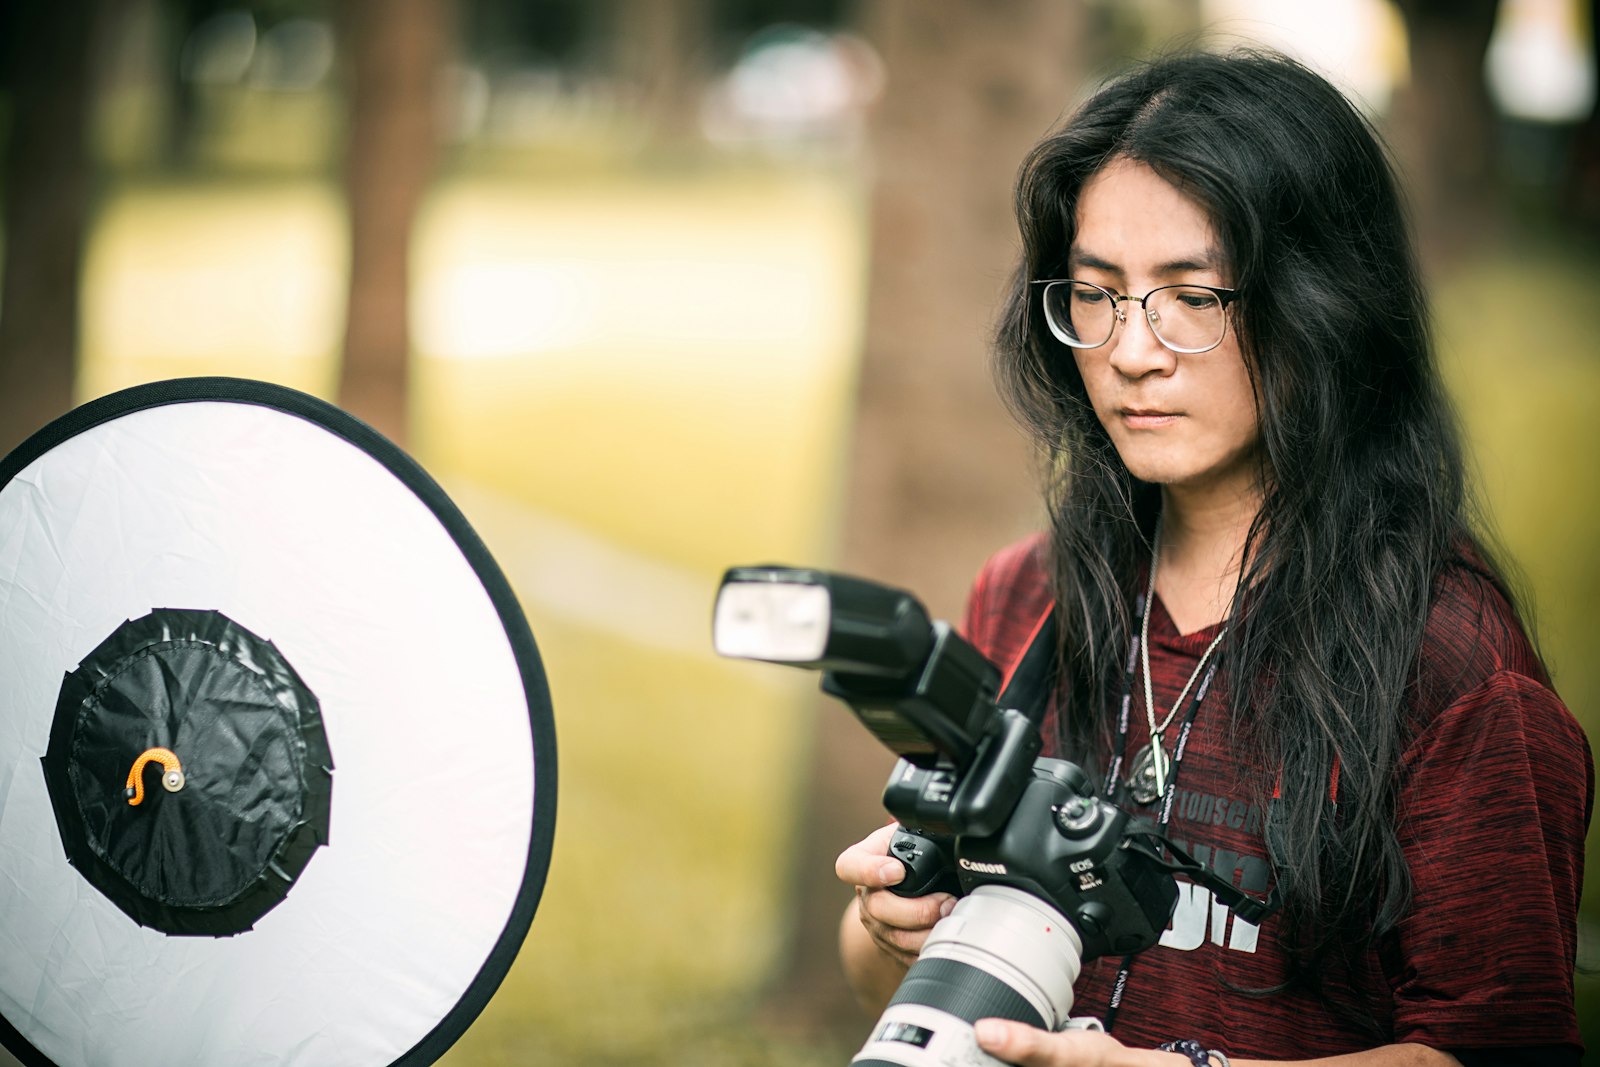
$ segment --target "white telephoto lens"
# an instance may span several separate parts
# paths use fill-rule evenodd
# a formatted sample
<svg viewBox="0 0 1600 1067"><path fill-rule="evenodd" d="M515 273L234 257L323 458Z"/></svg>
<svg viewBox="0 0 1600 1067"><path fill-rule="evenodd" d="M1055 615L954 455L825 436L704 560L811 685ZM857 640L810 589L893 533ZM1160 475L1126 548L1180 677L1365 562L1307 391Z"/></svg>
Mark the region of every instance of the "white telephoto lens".
<svg viewBox="0 0 1600 1067"><path fill-rule="evenodd" d="M820 660L827 646L831 615L831 601L827 587L821 585L765 582L732 582L722 587L714 611L713 639L716 652L725 657L802 663Z"/></svg>
<svg viewBox="0 0 1600 1067"><path fill-rule="evenodd" d="M1073 985L1081 970L1082 943L1080 936L1061 913L1036 896L1009 886L985 885L959 900L953 912L935 926L921 952L921 960L945 959L965 963L996 978L1022 996L1042 1017L1045 1029L1055 1030L1065 1023L1073 1003Z"/></svg>
<svg viewBox="0 0 1600 1067"><path fill-rule="evenodd" d="M1004 1062L988 1054L978 1046L973 1024L953 1014L920 1004L902 1003L890 1007L880 1019L870 1039L851 1062L851 1067L1006 1067Z"/></svg>
<svg viewBox="0 0 1600 1067"><path fill-rule="evenodd" d="M977 1047L973 1027L977 1019L991 1016L1014 1019L1049 1031L1065 1028L1073 1001L1072 985L1081 970L1082 939L1059 912L1035 896L1008 886L983 886L958 901L953 913L939 922L863 1048L851 1062L854 1067L1003 1067L1002 1062Z"/></svg>

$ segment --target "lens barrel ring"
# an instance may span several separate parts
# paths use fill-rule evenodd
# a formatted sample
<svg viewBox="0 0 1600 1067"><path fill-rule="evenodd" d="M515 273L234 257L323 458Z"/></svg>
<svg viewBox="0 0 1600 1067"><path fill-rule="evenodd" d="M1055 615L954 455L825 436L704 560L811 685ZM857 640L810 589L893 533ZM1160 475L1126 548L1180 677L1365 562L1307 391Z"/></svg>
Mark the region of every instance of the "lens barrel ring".
<svg viewBox="0 0 1600 1067"><path fill-rule="evenodd" d="M906 1003L919 1005L945 1012L972 1024L981 1018L998 1017L1022 1022L1037 1028L1048 1028L1045 1019L1026 997L995 975L963 961L945 958L922 958L915 962L890 1001L890 1007Z"/></svg>

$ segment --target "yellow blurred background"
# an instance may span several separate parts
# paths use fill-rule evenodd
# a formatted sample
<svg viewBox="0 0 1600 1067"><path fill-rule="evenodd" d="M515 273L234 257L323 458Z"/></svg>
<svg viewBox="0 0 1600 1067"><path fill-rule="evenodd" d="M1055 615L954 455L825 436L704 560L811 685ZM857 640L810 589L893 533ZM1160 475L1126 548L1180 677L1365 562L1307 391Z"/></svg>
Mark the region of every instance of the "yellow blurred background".
<svg viewBox="0 0 1600 1067"><path fill-rule="evenodd" d="M635 1062L659 1049L660 1063L710 1062L727 1019L747 1011L781 949L786 858L803 779L813 676L715 659L709 645L710 604L725 566L762 560L825 561L831 557L864 293L861 189L839 174L761 168L679 175L612 172L525 178L468 175L438 183L417 221L411 451L463 509L513 584L539 643L556 709L560 783L555 858L531 937L493 1005L444 1063ZM161 378L212 373L259 378L332 397L342 320L344 222L336 188L303 180L240 188L226 181L199 185L129 183L102 200L85 267L83 397ZM726 1063L766 1062L753 1046L735 1041Z"/></svg>
<svg viewBox="0 0 1600 1067"><path fill-rule="evenodd" d="M896 555L895 531L863 530L853 484L875 438L856 429L872 400L857 392L869 335L913 324L884 311L872 256L894 254L881 193L899 60L925 6L911 3L616 3L459 5L459 39L443 71L442 149L409 231L407 447L463 508L513 583L538 641L552 689L561 762L558 831L547 887L523 951L482 1017L442 1062L457 1067L533 1064L842 1064L870 1020L801 1012L790 1026L775 995L794 956L802 862L854 839L808 842L816 716L844 716L814 697L814 676L716 659L709 648L709 608L723 567L768 560L834 566ZM141 0L101 57L91 142L95 176L82 257L74 400L165 377L212 374L259 378L338 398L352 252L349 199L338 165L345 119L331 3L173 4ZM1522 577L1559 690L1594 737L1600 687L1593 605L1600 602L1595 428L1600 425L1597 216L1574 223L1559 163L1594 110L1593 4L1502 0L1484 59L1502 161L1494 220L1454 218L1476 240L1442 240L1430 262L1443 363L1463 416L1490 515ZM1075 3L1077 50L1055 105L1017 119L1036 138L1092 79L1179 36L1264 41L1325 67L1382 119L1408 79L1405 3L1294 3ZM989 290L970 295L955 355L982 373L988 304L1006 261L975 266ZM896 574L948 615L977 559L964 549L938 568ZM1037 45L1005 25L1017 3L974 14L1022 60L1040 63ZM674 8L667 58L635 55L652 6ZM992 549L1033 520L1032 500L1019 499L982 534ZM1584 958L1600 966L1600 890L1585 898ZM977 222L1001 229L1017 152L988 184L1003 213ZM989 396L973 396L993 434L1015 437ZM180 99L189 110L181 150L171 149ZM1600 1015L1600 993L1587 981L1587 1015ZM155 78L163 63L182 66L178 83ZM929 284L929 315L950 296ZM935 545L939 528L902 531Z"/></svg>

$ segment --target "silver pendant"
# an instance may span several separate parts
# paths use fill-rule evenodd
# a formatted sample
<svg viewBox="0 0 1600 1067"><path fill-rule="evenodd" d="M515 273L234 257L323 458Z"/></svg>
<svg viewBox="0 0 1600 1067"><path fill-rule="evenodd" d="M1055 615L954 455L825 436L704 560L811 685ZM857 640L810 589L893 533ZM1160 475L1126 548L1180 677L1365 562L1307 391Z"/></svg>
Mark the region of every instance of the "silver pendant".
<svg viewBox="0 0 1600 1067"><path fill-rule="evenodd" d="M1127 782L1131 798L1139 804L1152 804L1162 796L1170 772L1171 762L1159 740L1152 739L1150 743L1140 748L1132 761Z"/></svg>

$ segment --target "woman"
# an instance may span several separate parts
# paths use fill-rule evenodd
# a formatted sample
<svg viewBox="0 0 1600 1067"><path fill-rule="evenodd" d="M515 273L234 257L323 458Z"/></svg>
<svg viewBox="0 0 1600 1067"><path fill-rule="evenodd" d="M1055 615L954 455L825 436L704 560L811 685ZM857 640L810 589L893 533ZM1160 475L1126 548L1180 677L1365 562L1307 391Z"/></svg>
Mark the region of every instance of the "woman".
<svg viewBox="0 0 1600 1067"><path fill-rule="evenodd" d="M1435 369L1417 268L1391 172L1368 124L1328 82L1282 56L1243 53L1162 59L1106 87L1025 160L1016 197L1024 257L998 332L999 367L1007 393L1046 455L1049 533L999 553L977 578L965 634L1008 672L1049 615L1057 662L1044 725L1046 751L1080 762L1118 805L1165 822L1166 834L1241 889L1283 901L1258 930L1187 885L1161 944L1137 956L1092 961L1075 986L1077 1014L1101 1016L1111 1031L1046 1034L1010 1022L979 1025L979 1043L1005 1061L1028 1065L1242 1062L1355 1054L1339 1063L1577 1063L1581 1048L1573 1007L1574 928L1594 776L1585 738L1552 689L1500 577L1472 533L1459 439ZM951 899L895 897L885 828L840 855L838 875L859 889L841 932L846 968L864 1001L883 1003Z"/></svg>

